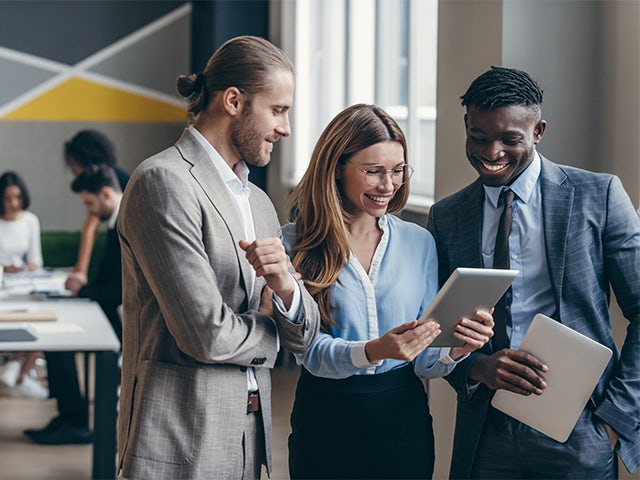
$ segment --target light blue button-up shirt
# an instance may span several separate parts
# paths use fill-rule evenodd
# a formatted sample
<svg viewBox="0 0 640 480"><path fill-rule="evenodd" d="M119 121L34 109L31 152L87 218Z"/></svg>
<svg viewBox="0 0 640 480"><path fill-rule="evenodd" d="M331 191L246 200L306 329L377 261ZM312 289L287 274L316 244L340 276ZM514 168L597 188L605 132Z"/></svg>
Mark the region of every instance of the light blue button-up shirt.
<svg viewBox="0 0 640 480"><path fill-rule="evenodd" d="M511 324L507 329L511 339L511 348L517 349L535 314L540 313L553 317L556 309L552 291L545 248L544 230L540 180L541 163L539 155L535 151L535 157L531 164L509 187L515 194L513 205L512 230L509 238L510 260L510 268L521 271L512 284ZM484 186L485 194L482 239L482 252L485 268L492 268L496 233L503 205L498 205L500 193L504 187L496 187Z"/></svg>
<svg viewBox="0 0 640 480"><path fill-rule="evenodd" d="M396 326L418 318L437 293L438 287L436 249L434 239L428 231L418 225L403 221L393 215L385 215L378 220L383 235L375 251L368 275L353 254L344 266L338 281L330 289L333 319L339 326L333 326L330 333L320 332L307 352L296 356L298 362L314 375L329 378L344 378L354 375L378 374L406 365L406 362L389 359L371 365L364 354L364 345L367 341L378 338ZM446 375L456 366L449 356L450 348L426 348L414 361L414 369L417 375L424 378L433 378ZM285 247L290 250L295 241L295 226L290 224L282 228Z"/></svg>

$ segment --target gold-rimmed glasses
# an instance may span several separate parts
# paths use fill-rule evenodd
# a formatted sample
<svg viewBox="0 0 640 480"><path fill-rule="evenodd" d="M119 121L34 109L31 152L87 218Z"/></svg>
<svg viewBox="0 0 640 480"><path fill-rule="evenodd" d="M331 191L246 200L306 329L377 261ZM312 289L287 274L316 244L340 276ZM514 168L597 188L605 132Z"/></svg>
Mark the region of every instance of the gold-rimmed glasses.
<svg viewBox="0 0 640 480"><path fill-rule="evenodd" d="M363 168L347 160L351 164L364 173L366 183L372 186L376 186L384 181L386 175L389 174L394 185L399 186L409 181L415 171L409 164L401 164L391 169L386 169L380 165L369 166Z"/></svg>

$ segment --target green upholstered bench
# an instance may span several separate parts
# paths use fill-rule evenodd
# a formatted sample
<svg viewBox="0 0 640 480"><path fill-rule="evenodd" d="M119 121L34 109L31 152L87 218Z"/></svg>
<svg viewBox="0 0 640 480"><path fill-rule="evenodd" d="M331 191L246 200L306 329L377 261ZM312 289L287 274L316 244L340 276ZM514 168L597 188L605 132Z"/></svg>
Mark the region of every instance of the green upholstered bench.
<svg viewBox="0 0 640 480"><path fill-rule="evenodd" d="M43 231L41 234L41 241L44 266L54 268L72 267L76 262L80 238L80 232L56 231ZM91 258L88 275L91 280L95 274L99 264L106 237L106 231L100 231L97 235Z"/></svg>

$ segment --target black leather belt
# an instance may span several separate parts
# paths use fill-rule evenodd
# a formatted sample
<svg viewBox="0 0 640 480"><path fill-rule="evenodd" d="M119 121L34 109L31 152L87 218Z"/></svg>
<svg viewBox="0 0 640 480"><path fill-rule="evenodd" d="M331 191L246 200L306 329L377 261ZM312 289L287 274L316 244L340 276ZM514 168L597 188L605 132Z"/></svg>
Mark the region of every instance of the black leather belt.
<svg viewBox="0 0 640 480"><path fill-rule="evenodd" d="M258 412L260 409L260 402L259 393L257 392L252 392L248 394L247 409L247 414L250 413Z"/></svg>

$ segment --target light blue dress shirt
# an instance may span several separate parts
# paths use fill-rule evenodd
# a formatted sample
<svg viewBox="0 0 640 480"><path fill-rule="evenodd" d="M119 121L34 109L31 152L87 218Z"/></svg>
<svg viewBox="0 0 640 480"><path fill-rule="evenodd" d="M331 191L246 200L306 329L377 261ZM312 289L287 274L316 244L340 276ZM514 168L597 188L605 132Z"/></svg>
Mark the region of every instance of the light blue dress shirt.
<svg viewBox="0 0 640 480"><path fill-rule="evenodd" d="M551 284L546 256L540 179L541 163L539 155L536 151L534 159L527 169L508 187L515 192L513 205L512 230L509 238L510 260L510 268L521 271L512 284L511 324L506 327L511 340L511 349L517 349L535 314L540 313L553 317L556 309ZM494 187L484 186L485 194L482 239L482 254L485 268L492 268L496 233L503 205L498 205L499 197L503 187Z"/></svg>
<svg viewBox="0 0 640 480"><path fill-rule="evenodd" d="M435 296L438 289L438 268L435 241L427 230L415 224L404 221L392 215L386 215L379 218L378 223L383 233L374 254L368 275L353 254L343 268L338 280L331 288L330 295L333 319L339 325L332 327L330 334L321 331L306 353L296 355L297 361L313 374L321 377L338 379L356 375L379 374L404 366L406 362L389 359L371 365L364 354L364 345L367 341L378 338L393 328L406 322L417 319ZM433 378L447 375L456 365L449 357L450 348L427 348L413 361L416 374L423 378ZM283 242L289 251L295 242L295 225L290 224L283 226Z"/></svg>

